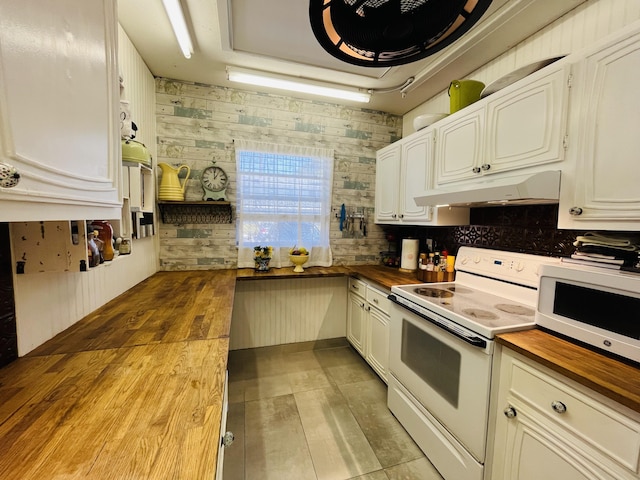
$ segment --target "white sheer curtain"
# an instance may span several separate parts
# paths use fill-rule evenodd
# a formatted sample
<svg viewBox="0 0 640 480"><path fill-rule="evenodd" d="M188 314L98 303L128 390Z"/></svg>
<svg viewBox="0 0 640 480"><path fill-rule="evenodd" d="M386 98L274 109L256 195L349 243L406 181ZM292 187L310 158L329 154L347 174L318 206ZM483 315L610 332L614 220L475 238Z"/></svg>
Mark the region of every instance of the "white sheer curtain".
<svg viewBox="0 0 640 480"><path fill-rule="evenodd" d="M270 266L278 268L293 265L289 260L289 249L295 246L304 247L310 252L310 257L305 266L332 266L332 255L329 242L329 235L334 156L334 150L302 146L273 144L248 140L234 139L237 170L237 222L238 268L254 267L254 246L272 246L274 250Z"/></svg>

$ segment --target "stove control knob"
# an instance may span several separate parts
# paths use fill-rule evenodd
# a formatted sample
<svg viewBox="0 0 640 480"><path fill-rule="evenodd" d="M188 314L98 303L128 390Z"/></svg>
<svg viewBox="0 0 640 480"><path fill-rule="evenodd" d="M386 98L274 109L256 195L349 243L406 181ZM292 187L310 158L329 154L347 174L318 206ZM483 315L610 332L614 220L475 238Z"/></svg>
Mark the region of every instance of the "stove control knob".
<svg viewBox="0 0 640 480"><path fill-rule="evenodd" d="M477 264L480 263L481 259L481 257L480 256L476 256L475 258L474 256L473 262Z"/></svg>
<svg viewBox="0 0 640 480"><path fill-rule="evenodd" d="M465 265L469 262L469 258L467 257L463 257L461 260L461 264Z"/></svg>
<svg viewBox="0 0 640 480"><path fill-rule="evenodd" d="M518 261L515 268L517 272L520 272L524 270L525 266L523 263L519 262Z"/></svg>

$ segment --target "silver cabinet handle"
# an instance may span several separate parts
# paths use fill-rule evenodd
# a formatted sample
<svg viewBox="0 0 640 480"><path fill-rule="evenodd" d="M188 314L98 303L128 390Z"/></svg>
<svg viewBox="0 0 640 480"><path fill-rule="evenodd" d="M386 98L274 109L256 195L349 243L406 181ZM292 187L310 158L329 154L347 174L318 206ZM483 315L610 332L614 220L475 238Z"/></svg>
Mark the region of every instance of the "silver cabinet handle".
<svg viewBox="0 0 640 480"><path fill-rule="evenodd" d="M510 419L516 417L517 413L514 407L513 407L509 405L507 408L505 408L503 412L506 417Z"/></svg>
<svg viewBox="0 0 640 480"><path fill-rule="evenodd" d="M581 215L583 213L583 209L579 207L573 207L569 209L569 211L570 215L575 216Z"/></svg>
<svg viewBox="0 0 640 480"><path fill-rule="evenodd" d="M224 434L222 438L222 444L226 447L228 447L234 442L235 438L233 433L229 431Z"/></svg>
<svg viewBox="0 0 640 480"><path fill-rule="evenodd" d="M15 167L9 164L0 162L0 188L13 188L19 183L20 179L20 175Z"/></svg>
<svg viewBox="0 0 640 480"><path fill-rule="evenodd" d="M556 413L561 414L565 413L567 409L565 404L559 401L554 401L550 404L552 408Z"/></svg>
<svg viewBox="0 0 640 480"><path fill-rule="evenodd" d="M489 164L483 164L481 167L482 170L486 171L490 169L491 167L491 165Z"/></svg>
<svg viewBox="0 0 640 480"><path fill-rule="evenodd" d="M473 173L477 173L476 174L481 172L481 171L480 167L474 167L472 170Z"/></svg>

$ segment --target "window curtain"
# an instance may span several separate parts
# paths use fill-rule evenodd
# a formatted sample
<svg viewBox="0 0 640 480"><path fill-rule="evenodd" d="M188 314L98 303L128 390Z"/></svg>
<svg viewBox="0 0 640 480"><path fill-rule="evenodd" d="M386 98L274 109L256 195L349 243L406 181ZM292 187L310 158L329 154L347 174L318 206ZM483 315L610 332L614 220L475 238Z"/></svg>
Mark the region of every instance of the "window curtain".
<svg viewBox="0 0 640 480"><path fill-rule="evenodd" d="M269 266L277 268L293 266L289 259L289 251L293 246L304 247L311 253L305 267L318 266L328 267L332 265L332 256L329 239L334 153L333 149L328 149L291 145L281 145L241 139L235 139L234 143L236 155L237 193L236 215L237 221L238 268L253 268L255 264L254 257L254 246L273 246L273 252Z"/></svg>

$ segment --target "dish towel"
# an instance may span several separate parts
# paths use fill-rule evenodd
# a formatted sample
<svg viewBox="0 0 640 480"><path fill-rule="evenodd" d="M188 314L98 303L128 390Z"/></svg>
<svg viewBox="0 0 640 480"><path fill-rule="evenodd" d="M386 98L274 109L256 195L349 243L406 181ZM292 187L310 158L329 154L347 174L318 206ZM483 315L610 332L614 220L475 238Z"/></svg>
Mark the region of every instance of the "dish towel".
<svg viewBox="0 0 640 480"><path fill-rule="evenodd" d="M339 225L340 231L343 231L346 218L346 209L345 204L342 204L341 206L340 217L340 227Z"/></svg>

